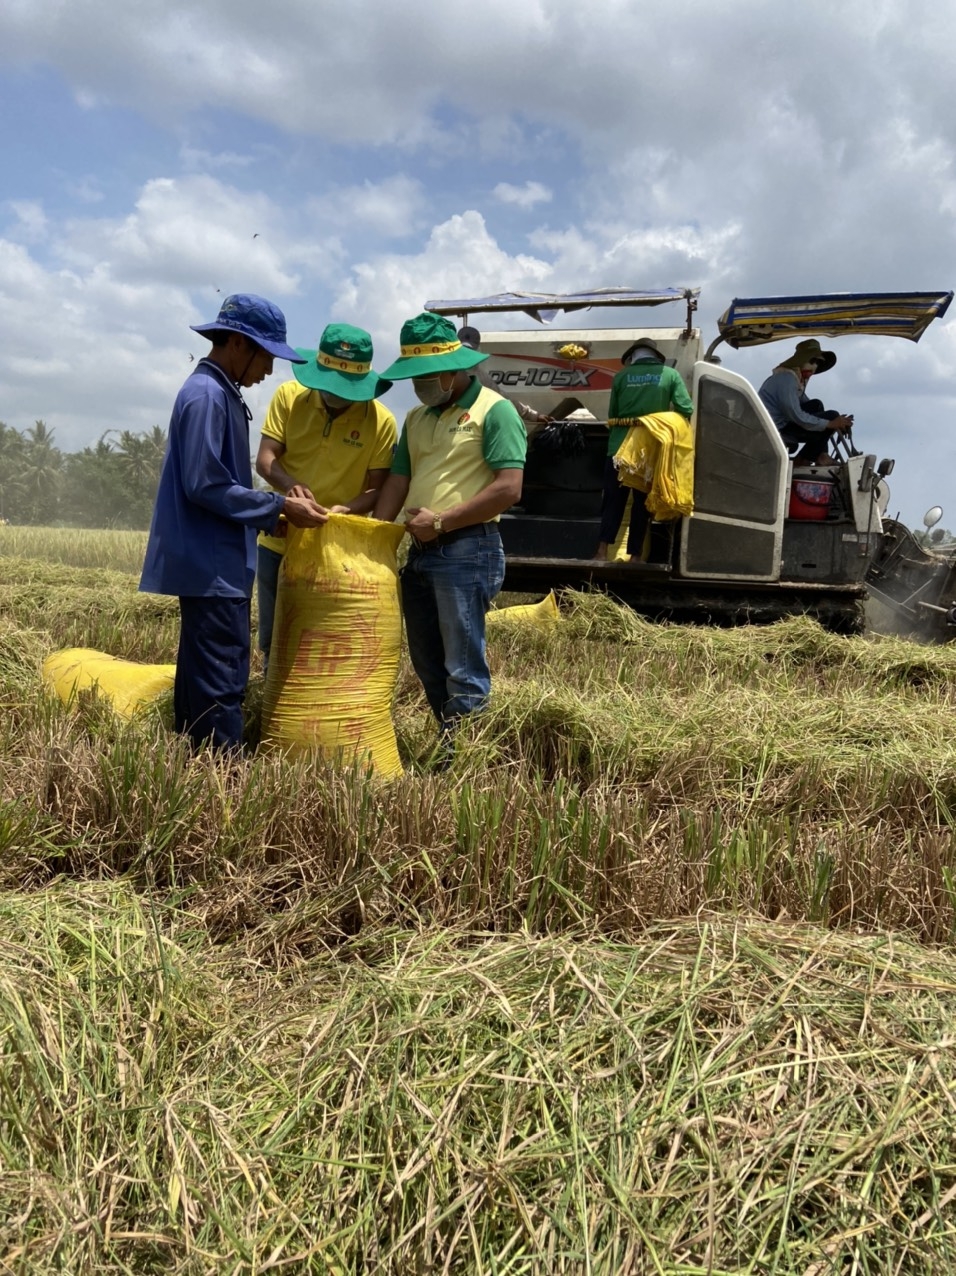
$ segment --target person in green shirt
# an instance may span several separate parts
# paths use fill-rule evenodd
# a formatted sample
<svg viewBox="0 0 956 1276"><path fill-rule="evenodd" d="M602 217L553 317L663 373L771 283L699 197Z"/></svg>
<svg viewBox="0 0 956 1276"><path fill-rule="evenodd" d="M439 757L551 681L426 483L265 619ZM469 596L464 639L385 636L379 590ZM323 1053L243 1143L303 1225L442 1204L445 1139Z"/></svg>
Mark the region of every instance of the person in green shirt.
<svg viewBox="0 0 956 1276"><path fill-rule="evenodd" d="M650 338L641 338L624 352L621 361L624 366L612 382L608 412L609 440L605 468L599 539L595 560L606 561L611 547L617 538L629 495L633 495L632 510L627 539L627 553L632 560L640 558L649 518L645 506L646 494L621 483L613 460L628 431L642 416L672 410L690 419L694 406L678 370L666 365L664 355Z"/></svg>
<svg viewBox="0 0 956 1276"><path fill-rule="evenodd" d="M408 413L392 466L375 507L374 517L393 522L403 509L411 546L401 577L401 597L410 657L447 748L461 719L486 705L491 685L485 647L485 616L503 583L505 561L498 525L499 516L520 498L527 445L526 430L514 406L495 391L481 385L475 370L486 356L462 344L449 320L432 312L424 312L404 324L400 339L401 356L382 374L391 380L409 379L420 404Z"/></svg>

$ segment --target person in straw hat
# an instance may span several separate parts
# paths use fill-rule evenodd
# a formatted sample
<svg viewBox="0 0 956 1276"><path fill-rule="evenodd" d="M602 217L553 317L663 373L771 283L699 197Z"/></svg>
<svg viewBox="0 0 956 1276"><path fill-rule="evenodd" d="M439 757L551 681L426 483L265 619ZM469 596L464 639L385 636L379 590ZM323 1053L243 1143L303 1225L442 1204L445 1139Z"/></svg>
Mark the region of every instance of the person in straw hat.
<svg viewBox="0 0 956 1276"><path fill-rule="evenodd" d="M319 526L324 514L310 496L258 491L253 487L249 440L250 412L240 392L270 376L275 358L297 361L303 357L286 343L286 320L277 306L253 293L227 296L215 321L193 327L213 343L209 355L199 361L175 400L139 589L179 597L181 625L174 689L174 724L197 747L209 743L216 749L239 749L243 733L242 705L249 673L251 593L255 571L256 531L274 531L281 514L297 527Z"/></svg>
<svg viewBox="0 0 956 1276"><path fill-rule="evenodd" d="M486 706L491 685L485 650L485 617L504 579L504 554L498 526L499 515L520 499L527 446L526 430L514 406L494 390L481 385L474 370L487 356L461 343L450 321L427 310L402 325L400 356L383 374L394 380L410 380L421 405L408 412L393 464L375 508L375 517L392 521L404 507L406 529L413 540L402 576L402 600L410 657L447 746L460 719Z"/></svg>
<svg viewBox="0 0 956 1276"><path fill-rule="evenodd" d="M796 465L828 464L832 459L829 448L835 432L844 433L852 428L854 418L832 410L825 410L821 400L810 400L805 392L811 375L830 370L836 363L835 352L822 350L818 339L806 339L799 342L793 355L777 366L760 387L758 393L779 431Z"/></svg>
<svg viewBox="0 0 956 1276"><path fill-rule="evenodd" d="M373 342L367 330L336 322L325 327L316 349L297 349L304 362L292 366L295 378L277 388L266 416L256 462L257 473L277 492L314 498L326 519L329 512L370 514L389 471L397 438L396 417L377 400L393 383L372 370ZM278 578L285 547L284 537L262 533L258 539L257 578L260 648L267 663L271 644Z"/></svg>

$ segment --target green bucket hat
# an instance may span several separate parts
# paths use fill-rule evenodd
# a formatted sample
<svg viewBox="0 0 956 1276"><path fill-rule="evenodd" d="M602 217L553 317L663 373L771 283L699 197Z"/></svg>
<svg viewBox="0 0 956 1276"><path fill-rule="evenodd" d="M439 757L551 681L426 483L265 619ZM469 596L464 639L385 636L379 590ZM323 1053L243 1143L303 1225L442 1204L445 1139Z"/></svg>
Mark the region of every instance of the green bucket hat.
<svg viewBox="0 0 956 1276"><path fill-rule="evenodd" d="M404 323L400 337L400 356L383 374L395 380L425 377L448 371L466 370L485 360L489 356L463 345L459 340L454 326L448 319L433 312L425 311Z"/></svg>
<svg viewBox="0 0 956 1276"><path fill-rule="evenodd" d="M386 392L393 383L372 370L373 346L370 334L364 330L347 324L328 324L323 332L317 350L297 348L297 352L306 362L293 365L294 376L305 387L334 395L351 402L367 402Z"/></svg>

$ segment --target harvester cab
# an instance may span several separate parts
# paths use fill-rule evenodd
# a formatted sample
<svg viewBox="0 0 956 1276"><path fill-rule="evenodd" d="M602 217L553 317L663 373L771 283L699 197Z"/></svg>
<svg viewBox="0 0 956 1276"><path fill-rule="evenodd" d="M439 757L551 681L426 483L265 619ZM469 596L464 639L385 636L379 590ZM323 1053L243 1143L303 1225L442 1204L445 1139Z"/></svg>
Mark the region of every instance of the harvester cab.
<svg viewBox="0 0 956 1276"><path fill-rule="evenodd" d="M891 460L860 453L846 434L839 455L824 465L795 466L778 430L752 384L722 364L715 351L722 342L733 350L806 336L837 337L851 333L902 336L914 341L950 304L953 293L840 294L735 300L719 321L719 335L705 352L694 320L699 290L684 288L638 291L615 288L568 295L513 294L425 303L428 308L481 327L485 315L524 313L536 327L482 332L481 349L491 356L482 367L500 392L570 426L544 429L530 438L522 500L500 520L507 561L505 589L534 590L563 586L604 588L647 616L710 621L769 620L809 612L831 628L850 633L862 627L867 573L882 549ZM693 511L663 523L652 523L641 560L595 561L608 437L607 421L611 384L630 345L649 336L668 364L680 372L693 400ZM547 325L560 312L617 307L657 307L669 303L684 306L683 322L670 327L550 329Z"/></svg>

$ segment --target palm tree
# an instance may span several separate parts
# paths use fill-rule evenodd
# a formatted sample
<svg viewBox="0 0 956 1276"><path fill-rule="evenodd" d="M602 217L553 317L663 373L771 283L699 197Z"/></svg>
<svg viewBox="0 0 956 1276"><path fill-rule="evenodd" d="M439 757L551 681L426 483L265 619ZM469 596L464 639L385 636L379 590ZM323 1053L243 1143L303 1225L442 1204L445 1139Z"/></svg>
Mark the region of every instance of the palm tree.
<svg viewBox="0 0 956 1276"><path fill-rule="evenodd" d="M99 528L123 524L121 507L123 494L116 453L104 434L92 448L88 446L78 453L68 454L64 457L64 478L61 509L70 525Z"/></svg>
<svg viewBox="0 0 956 1276"><path fill-rule="evenodd" d="M125 512L131 526L146 527L149 523L166 448L166 434L157 424L150 431L139 434L126 430L120 431L117 452L118 462L123 479Z"/></svg>
<svg viewBox="0 0 956 1276"><path fill-rule="evenodd" d="M62 455L53 443L53 431L41 420L37 420L25 433L21 472L26 521L33 523L50 524L57 519L62 467Z"/></svg>
<svg viewBox="0 0 956 1276"><path fill-rule="evenodd" d="M0 518L9 520L18 518L20 514L20 504L22 497L22 459L24 440L19 431L0 421Z"/></svg>

